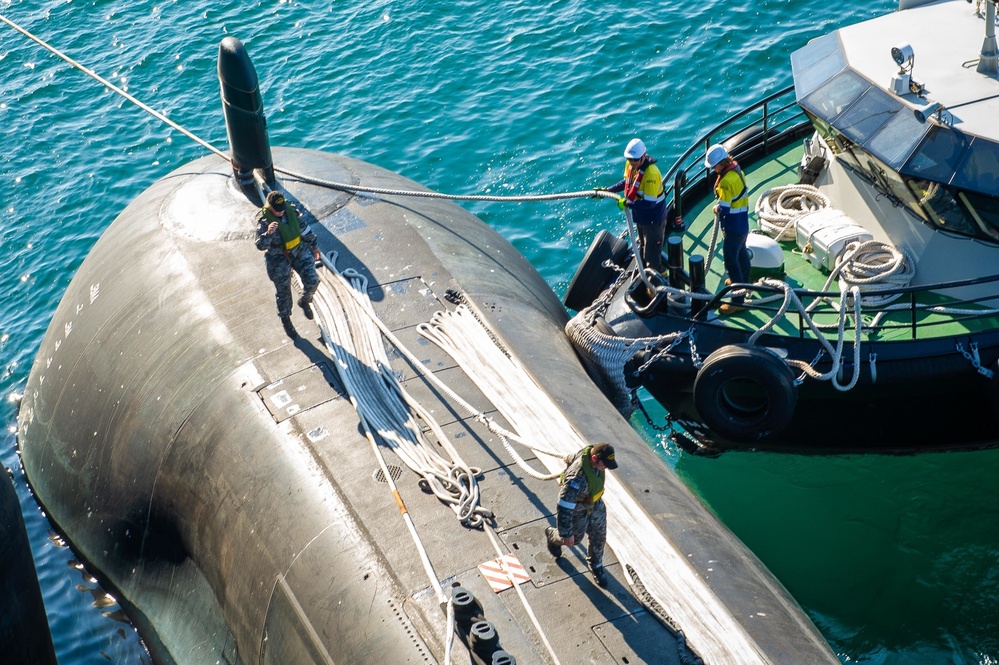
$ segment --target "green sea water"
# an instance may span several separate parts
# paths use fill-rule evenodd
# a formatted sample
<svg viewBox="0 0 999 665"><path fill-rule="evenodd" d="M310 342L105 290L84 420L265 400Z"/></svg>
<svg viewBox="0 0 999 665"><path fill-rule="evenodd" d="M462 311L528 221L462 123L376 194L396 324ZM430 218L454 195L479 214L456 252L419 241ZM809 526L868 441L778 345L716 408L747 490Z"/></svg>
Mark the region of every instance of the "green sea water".
<svg viewBox="0 0 999 665"><path fill-rule="evenodd" d="M623 145L635 135L667 164L704 130L756 98L790 84L789 53L830 29L894 10L890 0L702 2L550 2L456 0L211 2L188 0L0 0L1 12L212 144L227 148L215 71L218 41L230 34L244 41L259 73L272 144L340 152L391 169L436 190L459 194L555 193L611 184L619 178ZM994 481L999 452L889 456L809 457L767 454L727 454L715 459L690 457L636 416L634 424L686 482L773 571L811 616L845 663L991 663L999 661L999 492ZM0 392L0 461L13 469L30 531L60 664L149 662L140 640L99 591L54 534L29 493L15 451L17 401L54 309L74 272L104 229L135 195L175 168L206 151L4 25L0 27ZM509 239L561 295L596 231L620 232L622 221L613 205L588 199L553 203L473 203L466 206ZM648 406L661 423L662 410Z"/></svg>

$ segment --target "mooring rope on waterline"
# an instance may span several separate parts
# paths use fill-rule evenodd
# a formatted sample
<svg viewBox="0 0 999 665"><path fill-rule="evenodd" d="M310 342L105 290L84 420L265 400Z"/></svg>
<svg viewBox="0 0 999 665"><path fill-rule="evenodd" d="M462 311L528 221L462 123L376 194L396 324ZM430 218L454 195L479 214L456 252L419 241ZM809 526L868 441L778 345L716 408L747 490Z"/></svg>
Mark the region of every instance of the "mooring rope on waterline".
<svg viewBox="0 0 999 665"><path fill-rule="evenodd" d="M368 187L353 185L320 179L276 167L275 171L309 184L350 193L366 193L384 195L444 199L458 201L519 202L565 200L579 198L618 198L613 193L593 189L551 194L512 196L484 195L461 195L424 191ZM0 13L0 20L16 31L27 37L47 50L157 119L180 132L215 155L231 163L231 156L207 142L165 115L149 106L110 81L6 17Z"/></svg>

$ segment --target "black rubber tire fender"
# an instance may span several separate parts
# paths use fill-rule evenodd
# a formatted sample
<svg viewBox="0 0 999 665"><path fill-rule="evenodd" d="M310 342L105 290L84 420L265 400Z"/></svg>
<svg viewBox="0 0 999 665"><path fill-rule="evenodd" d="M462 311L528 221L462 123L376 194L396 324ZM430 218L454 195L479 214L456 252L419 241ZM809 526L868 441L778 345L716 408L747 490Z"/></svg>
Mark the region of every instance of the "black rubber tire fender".
<svg viewBox="0 0 999 665"><path fill-rule="evenodd" d="M603 266L604 261L609 260L620 266L623 259L627 252L628 244L622 239L613 235L606 230L602 230L596 235L568 287L563 301L567 308L579 311L590 305L610 283L615 274L613 270Z"/></svg>
<svg viewBox="0 0 999 665"><path fill-rule="evenodd" d="M762 347L747 345L727 345L716 350L707 357L695 378L693 393L695 406L705 424L720 435L733 441L751 443L766 439L783 431L792 420L796 406L798 393L794 374L786 362L775 353Z"/></svg>

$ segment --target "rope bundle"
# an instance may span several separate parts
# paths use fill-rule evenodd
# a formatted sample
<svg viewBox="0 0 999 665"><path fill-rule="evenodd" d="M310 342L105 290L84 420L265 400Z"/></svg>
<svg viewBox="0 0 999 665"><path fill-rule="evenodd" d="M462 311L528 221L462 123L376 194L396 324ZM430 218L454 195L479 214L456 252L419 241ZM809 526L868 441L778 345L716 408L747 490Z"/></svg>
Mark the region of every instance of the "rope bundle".
<svg viewBox="0 0 999 665"><path fill-rule="evenodd" d="M848 244L841 255L836 258L836 266L830 275L823 290L827 290L834 279L840 278L848 285L857 285L862 294L865 288L881 289L908 286L915 273L915 268L904 252L889 244L879 241L871 240L863 242L856 241ZM888 296L862 296L862 303L868 307L875 307L887 304L898 298L899 294Z"/></svg>
<svg viewBox="0 0 999 665"><path fill-rule="evenodd" d="M795 224L797 219L805 214L830 207L830 199L815 187L810 185L793 184L775 187L764 193L757 201L755 208L759 227L769 236L779 241L790 241L795 239Z"/></svg>
<svg viewBox="0 0 999 665"><path fill-rule="evenodd" d="M367 292L367 279L363 276L349 269L343 273L335 272L331 280L324 275L315 302L321 321L331 334L324 336L338 372L361 418L384 443L394 450L407 466L422 477L421 483L452 508L462 523L474 528L482 525L484 519L493 516L489 510L479 505L480 495L476 478L481 471L465 464L433 416L403 390L392 371L379 329L372 321L376 316L368 299L356 297ZM428 446L414 415L426 423L451 460L447 460Z"/></svg>

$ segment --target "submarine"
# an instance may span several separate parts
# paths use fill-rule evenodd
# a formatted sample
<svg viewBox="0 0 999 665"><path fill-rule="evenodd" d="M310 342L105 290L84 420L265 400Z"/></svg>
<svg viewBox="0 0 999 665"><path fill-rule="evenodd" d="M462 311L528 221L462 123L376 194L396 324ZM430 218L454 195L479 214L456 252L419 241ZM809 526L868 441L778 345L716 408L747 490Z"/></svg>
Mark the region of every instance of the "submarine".
<svg viewBox="0 0 999 665"><path fill-rule="evenodd" d="M67 287L32 366L18 414L18 448L30 486L56 528L125 609L157 663L328 664L337 663L629 663L790 664L839 662L816 627L774 576L681 482L592 382L564 332L568 313L542 277L503 237L461 207L388 170L342 155L270 144L256 72L241 41L229 36L220 43L218 70L230 152L202 157L167 174L130 203L104 232ZM592 583L580 546L555 559L545 546L544 528L552 524L563 457L600 440L612 442L620 465L607 478L608 538L606 589ZM254 242L256 216L266 192L278 189L294 204L316 233L323 259L314 319L295 308L296 340L286 336L275 310L274 291ZM454 480L413 467L413 448L400 445L403 438L428 457L450 459ZM405 426L393 429L379 418L401 410ZM437 491L442 485L463 487L454 503ZM385 386L398 403L384 404Z"/></svg>

